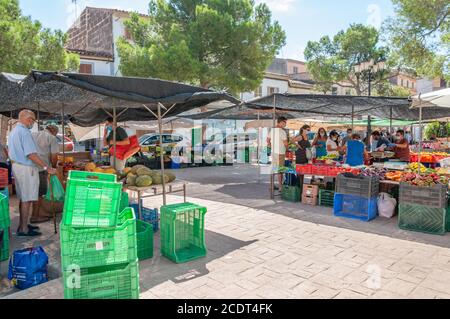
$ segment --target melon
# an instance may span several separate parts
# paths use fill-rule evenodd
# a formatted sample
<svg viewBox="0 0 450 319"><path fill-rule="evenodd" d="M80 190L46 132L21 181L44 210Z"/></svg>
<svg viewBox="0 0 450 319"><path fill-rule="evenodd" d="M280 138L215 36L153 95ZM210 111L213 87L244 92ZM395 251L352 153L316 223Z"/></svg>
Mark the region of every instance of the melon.
<svg viewBox="0 0 450 319"><path fill-rule="evenodd" d="M147 187L153 184L151 183L153 182L151 177L147 175L142 175L137 177L135 182L137 187Z"/></svg>
<svg viewBox="0 0 450 319"><path fill-rule="evenodd" d="M106 168L104 168L103 171L104 173L111 174L116 174L116 170L114 168L110 167Z"/></svg>
<svg viewBox="0 0 450 319"><path fill-rule="evenodd" d="M148 168L146 167L142 167L144 168L139 168L136 173L139 176L147 175L150 176L152 175L152 171Z"/></svg>
<svg viewBox="0 0 450 319"><path fill-rule="evenodd" d="M123 169L123 173L125 174L127 174L133 169L131 167L126 167Z"/></svg>
<svg viewBox="0 0 450 319"><path fill-rule="evenodd" d="M167 175L169 178L169 182L173 182L176 178L176 177L172 172L168 172L164 174Z"/></svg>
<svg viewBox="0 0 450 319"><path fill-rule="evenodd" d="M131 173L129 173L126 180L126 184L129 186L136 186L136 183L137 175L135 175Z"/></svg>
<svg viewBox="0 0 450 319"><path fill-rule="evenodd" d="M153 184L158 185L162 184L162 178L163 178L162 174L158 173L152 176L153 182ZM168 177L165 173L164 178L165 183L169 183L169 175Z"/></svg>
<svg viewBox="0 0 450 319"><path fill-rule="evenodd" d="M146 166L142 165L136 165L132 167L130 172L136 175L137 174L137 170L141 168L146 168Z"/></svg>
<svg viewBox="0 0 450 319"><path fill-rule="evenodd" d="M102 168L98 167L94 169L93 172L100 173L104 173L104 170Z"/></svg>

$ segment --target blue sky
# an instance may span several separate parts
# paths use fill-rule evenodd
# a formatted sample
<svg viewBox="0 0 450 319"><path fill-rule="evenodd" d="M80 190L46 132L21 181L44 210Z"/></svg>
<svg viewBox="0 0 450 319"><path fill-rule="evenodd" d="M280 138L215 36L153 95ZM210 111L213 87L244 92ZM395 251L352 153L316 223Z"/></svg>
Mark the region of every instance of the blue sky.
<svg viewBox="0 0 450 319"><path fill-rule="evenodd" d="M393 15L393 7L390 0L263 0L256 0L256 2L266 2L272 10L274 19L278 20L287 34L287 43L278 56L286 58L303 59L303 50L309 40L316 40L325 35L333 35L339 31L346 28L352 23L360 23L369 24L379 27L382 21L389 16ZM104 7L135 11L146 13L148 6L148 0L78 0L78 6L73 5L71 0L20 0L21 7L24 14L40 21L46 27L54 29L61 29L66 31L75 18L86 5L97 7Z"/></svg>

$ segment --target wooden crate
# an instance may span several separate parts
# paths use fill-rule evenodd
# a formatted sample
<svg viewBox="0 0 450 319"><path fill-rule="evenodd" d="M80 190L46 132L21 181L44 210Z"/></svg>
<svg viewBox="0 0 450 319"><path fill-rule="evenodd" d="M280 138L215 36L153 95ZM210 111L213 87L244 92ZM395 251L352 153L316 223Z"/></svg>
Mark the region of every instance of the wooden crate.
<svg viewBox="0 0 450 319"><path fill-rule="evenodd" d="M317 185L308 185L304 184L303 187L302 197L303 196L315 197L317 198L319 191L319 186Z"/></svg>
<svg viewBox="0 0 450 319"><path fill-rule="evenodd" d="M316 194L316 196L303 195L302 198L302 203L306 205L317 206L318 202L318 198Z"/></svg>

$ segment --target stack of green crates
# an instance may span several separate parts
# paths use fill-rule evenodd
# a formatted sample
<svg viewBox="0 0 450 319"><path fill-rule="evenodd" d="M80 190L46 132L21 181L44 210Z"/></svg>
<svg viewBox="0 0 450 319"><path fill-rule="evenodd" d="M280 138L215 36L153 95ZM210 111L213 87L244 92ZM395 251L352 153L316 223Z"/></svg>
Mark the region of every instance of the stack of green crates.
<svg viewBox="0 0 450 319"><path fill-rule="evenodd" d="M61 257L64 285L64 298L69 299L139 299L139 273L137 249L136 220L134 209L127 207L120 212L122 198L121 184L117 183L115 175L96 173L71 171L68 178L63 219L61 223Z"/></svg>
<svg viewBox="0 0 450 319"><path fill-rule="evenodd" d="M282 199L287 201L294 202L300 202L301 198L301 190L299 186L294 186L282 185L282 189L281 194Z"/></svg>
<svg viewBox="0 0 450 319"><path fill-rule="evenodd" d="M161 254L171 260L177 263L182 263L206 256L205 232L204 225L204 219L207 209L204 207L190 203L183 203L181 204L169 205L161 207L161 218L160 216L161 228L160 234L161 242Z"/></svg>
<svg viewBox="0 0 450 319"><path fill-rule="evenodd" d="M335 192L334 191L321 189L320 191L319 189L319 206L332 207L334 206L334 196Z"/></svg>
<svg viewBox="0 0 450 319"><path fill-rule="evenodd" d="M3 230L3 237L1 241L2 243L0 247L0 261L8 260L9 256L9 229L10 225L9 204L9 200L8 196L4 195L5 194L0 193L0 230Z"/></svg>

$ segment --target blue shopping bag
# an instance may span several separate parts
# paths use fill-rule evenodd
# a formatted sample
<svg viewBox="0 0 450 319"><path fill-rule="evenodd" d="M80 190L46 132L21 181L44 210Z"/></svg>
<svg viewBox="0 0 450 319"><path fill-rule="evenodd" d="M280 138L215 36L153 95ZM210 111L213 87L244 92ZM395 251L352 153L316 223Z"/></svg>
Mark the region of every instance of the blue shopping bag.
<svg viewBox="0 0 450 319"><path fill-rule="evenodd" d="M48 259L47 255L42 247L38 247L34 248L30 248L14 251L10 259L9 264L8 278L14 286L20 289L26 289L43 283L48 281L48 272L47 274Z"/></svg>

